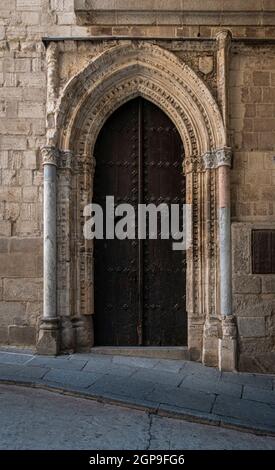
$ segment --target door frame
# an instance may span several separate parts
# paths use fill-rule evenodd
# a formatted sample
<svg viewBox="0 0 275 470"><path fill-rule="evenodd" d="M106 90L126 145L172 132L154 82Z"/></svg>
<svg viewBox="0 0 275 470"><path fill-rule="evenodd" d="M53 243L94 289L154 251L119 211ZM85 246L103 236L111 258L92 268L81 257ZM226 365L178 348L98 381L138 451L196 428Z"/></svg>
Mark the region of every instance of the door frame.
<svg viewBox="0 0 275 470"><path fill-rule="evenodd" d="M92 153L99 131L109 116L125 102L137 96L141 96L159 106L175 124L182 139L185 151L184 169L186 176L186 187L187 203L192 204L192 246L187 252L187 301L188 323L188 348L191 359L204 361L210 365L218 365L223 338L226 342L226 348L230 348L230 341L235 341L234 319L227 311L225 321L221 310L220 291L227 288L227 300L231 297L228 272L222 272L217 260L225 254L219 247L219 235L229 228L219 226L217 219L219 194L217 182L221 169L229 168L231 164L231 150L227 146L227 137L223 119L218 105L208 88L195 72L173 53L150 42L136 40L118 43L96 56L60 90L56 85L59 74L58 60L59 42L49 42L47 50L48 76L47 123L47 145L42 148L45 173L51 164L56 168L58 179L53 171L52 177L53 187L57 186L57 217L53 208L48 208L47 201L51 200L50 192L44 189L44 214L48 215L51 210L51 223L56 225L56 233L53 237L57 245L56 263L50 265L48 259L44 256L44 308L42 322L40 326L37 349L41 352L45 350L79 351L89 349L93 341L92 319L93 311L93 287L92 242L83 239L82 230L84 222L83 208L92 198L93 188L92 183L96 163ZM218 43L220 54L218 58L220 66L218 77L222 86L226 76L223 68L226 64L224 52L228 46L229 36L222 35ZM54 258L55 242L48 248ZM43 233L47 240L47 225Z"/></svg>

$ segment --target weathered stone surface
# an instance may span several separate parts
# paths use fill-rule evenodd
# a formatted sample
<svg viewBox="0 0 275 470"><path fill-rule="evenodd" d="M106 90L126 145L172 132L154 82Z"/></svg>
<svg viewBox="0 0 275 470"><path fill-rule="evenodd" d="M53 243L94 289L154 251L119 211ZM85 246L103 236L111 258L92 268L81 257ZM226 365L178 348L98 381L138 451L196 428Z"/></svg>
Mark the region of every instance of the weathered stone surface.
<svg viewBox="0 0 275 470"><path fill-rule="evenodd" d="M221 121L211 133L217 101L227 122L227 93L230 101L230 117L227 128L232 144L234 159L231 175L232 189L232 246L234 301L234 314L239 317L240 330L247 333L255 317L261 325L266 316L265 336L254 336L254 350L245 336L238 338L242 357L248 349L253 355L274 349L274 280L272 276L254 276L251 271L251 228L271 227L275 216L274 175L275 117L274 99L275 71L274 44L252 44L248 47L234 39L226 68L217 44L201 38L213 37L227 24L234 37L275 38L275 10L270 1L256 2L233 2L222 9L218 0L202 2L198 0L181 2L172 0L156 5L154 1L134 2L106 1L96 2L50 1L46 6L42 0L1 0L0 51L0 237L5 237L0 243L0 298L10 305L10 317L17 321L14 305L23 305L28 326L36 326L42 313L42 242L42 179L40 147L46 144L46 132L54 142L53 111L68 81L110 47L125 45L125 41L98 42L65 40L57 48L48 45L47 54L40 38L47 36L89 37L95 35L124 35L143 37L147 46L140 43L136 49L139 66L142 61L143 48L147 47L137 86L133 76L127 81L128 65L133 63L133 55L122 54L121 68L119 55L95 68L90 76L78 81L79 88L63 96L65 123L61 131L68 131L69 113L74 113L89 84L97 75L100 85L95 94L95 127L86 136L82 117L88 115L89 107L79 113L80 121L75 126L74 143L93 140L104 119L103 112L108 104L110 114L122 99L128 99L129 92L142 93L163 105L168 114L172 116L179 129L182 125L173 102L182 103L185 77L188 89L193 74L185 75L188 65L204 88L197 87L192 100L199 96L198 103L193 106L186 100L187 116L200 106L210 89L214 99L203 107L209 117L206 121L204 112L193 116L194 130L191 121L181 127L187 164L191 144L193 153L200 155L199 144L207 141L211 147L220 132L218 147L225 145ZM195 319L189 318L189 353L191 358L217 366L219 327L215 334L203 337L204 320L199 304L203 303L207 315L220 311L215 300L218 296L220 274L217 259L219 244L219 228L216 223L215 205L218 201L214 178L210 182L210 205L209 240L204 242L208 234L200 222L204 217L204 202L200 198L206 187L204 173L191 188L187 175L187 194L194 207L194 263L189 271L187 292L196 292L187 309ZM81 292L68 281L71 275L64 263L58 271L58 283L63 286L58 313L76 312L80 304L79 317L93 311L82 286L88 285L84 277L77 281ZM60 192L58 228L59 239L64 241L72 227L78 226L71 216L82 209L70 200L71 187L83 187L81 176L79 180L72 178ZM75 328L63 327L63 346L69 348L72 337L78 337L80 348L89 349L93 341L91 322L75 321ZM70 247L76 246L74 239L59 246L60 260L77 259L78 265L70 266L71 272L91 273L80 251L71 256ZM155 57L150 67L160 63L165 67L154 67L154 77L161 85L162 91L157 87L147 66L155 49L150 37L169 37L177 40L153 41L165 51ZM182 59L187 65L177 74L177 58ZM80 201L89 198L90 186L81 192ZM70 305L68 290L75 291L75 305ZM207 272L208 251L215 260ZM114 70L116 66L121 80L116 88ZM212 299L205 301L204 292L213 292ZM183 37L198 38L198 41L178 41ZM172 51L174 60L166 62L168 51ZM104 80L112 89L110 94L104 90ZM142 78L142 67L146 68L146 84ZM93 5L93 15L85 15ZM190 133L190 139L186 137L186 128ZM80 25L89 22L89 28ZM18 326L24 317L18 317ZM85 180L93 181L90 174Z"/></svg>
<svg viewBox="0 0 275 470"><path fill-rule="evenodd" d="M9 336L8 331L8 327L1 326L0 329L0 343L5 345L8 344Z"/></svg>
<svg viewBox="0 0 275 470"><path fill-rule="evenodd" d="M30 280L32 279L17 278L19 279L4 279L4 300L12 300L16 299L18 301L39 301L42 297L42 282L36 279Z"/></svg>
<svg viewBox="0 0 275 470"><path fill-rule="evenodd" d="M23 324L25 321L25 315L26 307L24 303L22 302L11 302L1 301L0 304L0 325L2 326L6 326L14 324Z"/></svg>
<svg viewBox="0 0 275 470"><path fill-rule="evenodd" d="M34 345L36 341L36 330L34 327L26 326L9 326L9 344L14 345L24 345L28 346L30 345Z"/></svg>
<svg viewBox="0 0 275 470"><path fill-rule="evenodd" d="M233 279L233 292L238 293L255 294L259 294L261 291L261 278L258 276L238 275L240 276L234 276Z"/></svg>
<svg viewBox="0 0 275 470"><path fill-rule="evenodd" d="M262 289L263 293L275 293L275 276L273 275L271 276L263 276L262 281Z"/></svg>
<svg viewBox="0 0 275 470"><path fill-rule="evenodd" d="M260 318L254 317L239 317L238 320L238 330L240 335L246 337L261 337L265 336L266 332L265 327L265 319L264 317Z"/></svg>

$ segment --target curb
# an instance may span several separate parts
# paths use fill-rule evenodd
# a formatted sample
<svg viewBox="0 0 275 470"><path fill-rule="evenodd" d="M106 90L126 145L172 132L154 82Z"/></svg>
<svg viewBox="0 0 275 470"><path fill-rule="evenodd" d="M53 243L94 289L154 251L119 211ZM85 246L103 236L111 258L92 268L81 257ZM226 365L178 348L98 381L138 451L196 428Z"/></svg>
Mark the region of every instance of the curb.
<svg viewBox="0 0 275 470"><path fill-rule="evenodd" d="M153 415L183 420L200 424L215 426L258 435L275 437L275 429L257 426L250 424L246 424L234 418L218 416L207 413L199 412L166 404L157 405L152 402L135 400L128 397L120 397L110 394L99 395L86 392L83 390L75 390L45 383L28 381L13 379L0 379L0 385L13 385L38 389L58 393L65 396L72 396L72 397L92 400L104 404L120 406L130 409L134 409L146 412Z"/></svg>

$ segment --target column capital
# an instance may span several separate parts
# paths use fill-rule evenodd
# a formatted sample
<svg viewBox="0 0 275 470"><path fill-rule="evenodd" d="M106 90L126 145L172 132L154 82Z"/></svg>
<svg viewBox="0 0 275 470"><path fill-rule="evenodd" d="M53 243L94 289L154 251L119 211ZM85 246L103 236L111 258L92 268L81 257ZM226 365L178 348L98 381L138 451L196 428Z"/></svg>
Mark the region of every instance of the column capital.
<svg viewBox="0 0 275 470"><path fill-rule="evenodd" d="M74 155L73 151L69 150L63 150L59 152L60 157L59 162L59 168L63 169L67 169L72 170L73 168Z"/></svg>
<svg viewBox="0 0 275 470"><path fill-rule="evenodd" d="M232 163L232 151L230 147L224 147L220 149L218 149L215 151L216 157L216 167L225 166L231 167Z"/></svg>
<svg viewBox="0 0 275 470"><path fill-rule="evenodd" d="M216 167L216 156L214 152L213 151L209 151L205 153L202 158L204 166L204 169L208 170L217 168Z"/></svg>
<svg viewBox="0 0 275 470"><path fill-rule="evenodd" d="M45 146L41 148L41 152L43 160L43 165L52 165L57 166L57 163L59 152L57 148L53 146Z"/></svg>
<svg viewBox="0 0 275 470"><path fill-rule="evenodd" d="M224 147L219 149L207 151L202 157L202 158L204 165L204 169L207 170L214 169L218 168L222 166L226 166L231 167L232 159L232 151L230 147Z"/></svg>

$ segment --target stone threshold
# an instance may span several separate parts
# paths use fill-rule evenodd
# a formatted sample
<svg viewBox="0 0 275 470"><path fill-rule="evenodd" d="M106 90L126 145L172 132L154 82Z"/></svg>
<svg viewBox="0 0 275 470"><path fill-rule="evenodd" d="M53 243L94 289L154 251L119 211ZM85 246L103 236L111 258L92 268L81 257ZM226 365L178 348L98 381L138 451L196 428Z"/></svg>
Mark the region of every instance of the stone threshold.
<svg viewBox="0 0 275 470"><path fill-rule="evenodd" d="M189 360L189 352L187 347L150 347L152 346L145 347L141 346L133 347L126 347L96 346L91 349L91 354L112 355L116 356L121 355L135 357L144 357L160 359L181 360Z"/></svg>

